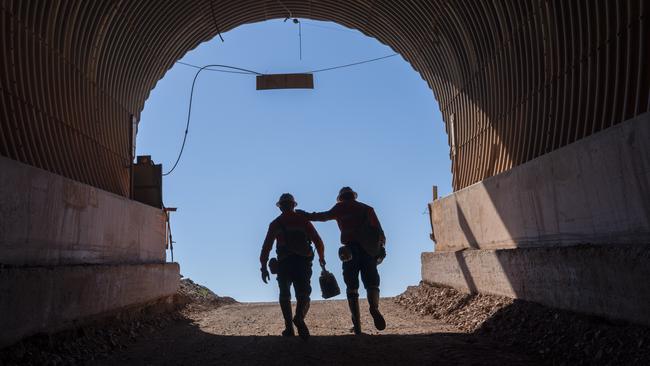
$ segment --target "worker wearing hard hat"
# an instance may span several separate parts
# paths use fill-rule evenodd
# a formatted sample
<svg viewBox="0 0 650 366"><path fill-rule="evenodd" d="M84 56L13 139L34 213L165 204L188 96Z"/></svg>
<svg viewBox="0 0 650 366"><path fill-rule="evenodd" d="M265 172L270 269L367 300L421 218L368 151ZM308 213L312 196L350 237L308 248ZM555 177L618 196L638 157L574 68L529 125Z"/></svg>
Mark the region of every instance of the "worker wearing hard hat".
<svg viewBox="0 0 650 366"><path fill-rule="evenodd" d="M304 339L309 339L309 331L304 320L310 305L312 265L314 254L311 243L315 244L321 265L325 266L323 242L312 224L303 216L297 214L294 210L297 204L293 196L288 193L284 193L276 204L282 213L270 225L260 255L262 280L266 283L270 278L267 265L273 244L277 239L276 251L277 259L273 258L269 264L272 273L277 273L277 279L279 287L279 302L285 322L285 329L282 333L283 336L295 336L293 325L297 328L299 336ZM291 296L290 288L293 283L296 300L296 313L292 320Z"/></svg>
<svg viewBox="0 0 650 366"><path fill-rule="evenodd" d="M339 256L343 262L343 274L347 289L347 297L352 319L354 334L361 334L358 287L359 289L359 274L367 292L370 313L378 330L384 330L386 326L385 320L379 310L380 277L376 266L385 258L385 236L374 210L371 206L357 201L357 194L349 187L344 187L339 191L336 204L329 211L310 213L300 210L296 211L312 221L321 221L336 220L341 232L341 242L344 246L339 249Z"/></svg>

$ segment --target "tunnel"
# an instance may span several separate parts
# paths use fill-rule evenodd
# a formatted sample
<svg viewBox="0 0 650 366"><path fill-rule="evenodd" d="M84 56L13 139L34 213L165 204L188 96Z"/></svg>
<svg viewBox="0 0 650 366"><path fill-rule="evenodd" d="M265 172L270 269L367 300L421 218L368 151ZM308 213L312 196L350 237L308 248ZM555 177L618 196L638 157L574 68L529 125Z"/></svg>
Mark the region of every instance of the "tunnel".
<svg viewBox="0 0 650 366"><path fill-rule="evenodd" d="M162 301L177 288L178 264L165 263L165 212L133 201L134 137L144 104L157 82L189 50L240 25L273 19L300 18L335 22L381 41L405 58L427 83L441 110L448 137L454 194L430 202L431 236L436 242L436 252L422 253L422 279L468 291L500 294L571 310L648 324L650 233L650 4L644 0L611 0L371 1L297 0L73 1L1 0L0 112L0 215L0 290L11 295L0 298L2 316L0 346L35 333L66 328L76 321L134 305Z"/></svg>

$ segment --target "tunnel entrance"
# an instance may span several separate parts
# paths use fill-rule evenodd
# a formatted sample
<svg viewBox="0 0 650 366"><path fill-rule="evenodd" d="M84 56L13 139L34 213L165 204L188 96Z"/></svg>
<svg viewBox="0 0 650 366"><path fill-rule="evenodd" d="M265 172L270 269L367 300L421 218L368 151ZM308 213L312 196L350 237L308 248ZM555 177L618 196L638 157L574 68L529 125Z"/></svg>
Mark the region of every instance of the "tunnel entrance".
<svg viewBox="0 0 650 366"><path fill-rule="evenodd" d="M255 265L268 224L279 212L274 204L282 192L293 192L301 208L310 211L330 209L341 186L351 185L360 193L360 200L375 207L388 235L389 258L382 266L383 279L382 294L393 297L420 279L418 265L420 253L431 248L429 219L425 204L431 200L431 185L437 185L442 195L452 192L447 139L442 120L430 90L410 65L398 57L314 74L315 90L255 90L255 76L203 71L196 82L190 130L182 159L174 172L163 179L165 205L180 208L172 217L176 259L181 265L183 274L217 291L242 301L277 301L277 286L262 286ZM302 19L302 59L298 55L299 42L297 25L279 19L239 27L211 40L185 55L158 83L146 103L140 119L137 143L138 155L149 155L168 172L176 157L184 131L190 87L197 69L186 65L227 64L268 73L321 69L392 54L392 50L359 32L331 23ZM340 242L336 223L315 224L326 243L326 256L336 275L340 277L340 262L336 256Z"/></svg>
<svg viewBox="0 0 650 366"><path fill-rule="evenodd" d="M163 212L130 200L133 128L153 87L181 56L200 44L241 25L266 20L292 18L333 21L377 39L404 57L427 83L438 102L448 137L454 193L429 205L437 252L422 255L422 280L473 292L499 294L559 308L643 324L650 324L648 269L650 233L650 144L650 67L648 7L646 0L614 1L510 0L477 2L438 0L427 2L282 0L278 1L203 0L140 2L75 0L56 2L4 0L1 5L0 124L0 260L0 311L11 316L0 317L0 346L37 332L51 332L99 315L169 297L178 287L179 265L165 262ZM374 202L372 190L356 188ZM303 204L321 207L328 205L301 199Z"/></svg>

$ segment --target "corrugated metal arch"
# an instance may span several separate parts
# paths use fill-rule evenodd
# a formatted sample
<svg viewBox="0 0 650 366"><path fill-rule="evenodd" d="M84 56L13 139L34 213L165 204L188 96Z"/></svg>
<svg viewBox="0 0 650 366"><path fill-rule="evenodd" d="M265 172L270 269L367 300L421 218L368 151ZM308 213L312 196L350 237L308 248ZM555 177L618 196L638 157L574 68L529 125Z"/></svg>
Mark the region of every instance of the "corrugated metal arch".
<svg viewBox="0 0 650 366"><path fill-rule="evenodd" d="M289 16L332 21L356 29L388 45L410 62L432 89L449 130L453 125L455 140L451 153L455 189L461 188L649 110L650 62L648 4L647 0L614 0L496 0L474 1L452 0L407 1L369 0L282 0L149 0L59 1L1 0L2 53L0 67L0 154L126 196L129 190L129 132L131 115L139 115L151 90L170 67L189 50L214 37L218 30L225 32L242 24Z"/></svg>

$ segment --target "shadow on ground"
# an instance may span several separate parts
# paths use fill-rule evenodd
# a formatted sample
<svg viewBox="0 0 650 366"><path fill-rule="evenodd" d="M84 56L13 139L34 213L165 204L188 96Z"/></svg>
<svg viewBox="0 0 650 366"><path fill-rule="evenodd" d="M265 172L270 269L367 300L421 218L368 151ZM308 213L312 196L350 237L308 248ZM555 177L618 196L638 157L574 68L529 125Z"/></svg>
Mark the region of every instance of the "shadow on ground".
<svg viewBox="0 0 650 366"><path fill-rule="evenodd" d="M304 341L297 337L285 338L278 336L229 336L206 333L190 320L186 319L159 333L150 338L142 340L125 350L107 359L97 361L97 365L192 365L196 364L231 365L495 365L533 365L538 364L528 357L505 350L502 346L490 343L471 334L439 333L416 335L377 335L356 337L352 335L312 336L309 341Z"/></svg>
<svg viewBox="0 0 650 366"><path fill-rule="evenodd" d="M412 286L404 293L395 298L397 302L415 312L453 326L464 334L471 334L480 339L488 339L507 349L513 349L524 354L533 355L551 365L650 365L650 328L635 324L548 307L535 303L504 297L482 294L469 295L447 287L435 286L422 283L418 286Z"/></svg>
<svg viewBox="0 0 650 366"><path fill-rule="evenodd" d="M34 336L0 352L0 365L245 365L450 365L539 365L537 354L524 352L521 348L496 342L490 336L466 332L447 322L424 316L399 304L392 298L384 298L381 305L388 323L387 329L381 333L374 330L363 299L362 328L373 335L355 336L348 331L351 325L346 301L313 301L307 320L313 336L307 342L297 337L289 338L278 337L284 325L277 303L240 303L221 306L192 302L179 311L121 321L112 321L50 335Z"/></svg>
<svg viewBox="0 0 650 366"><path fill-rule="evenodd" d="M363 328L374 335L356 337L349 333L350 321L346 301L317 301L313 303L307 320L312 332L312 338L306 342L297 337L287 338L278 337L284 325L277 303L240 303L222 306L192 303L180 311L121 321L113 321L50 335L35 336L6 349L0 350L0 365L203 365L207 364L230 365L497 365L650 365L650 328L568 312L518 300L479 294L470 296L448 288L433 287L422 284L395 298L382 299L382 307L388 323L387 331L379 332L373 330L368 312L362 311Z"/></svg>

